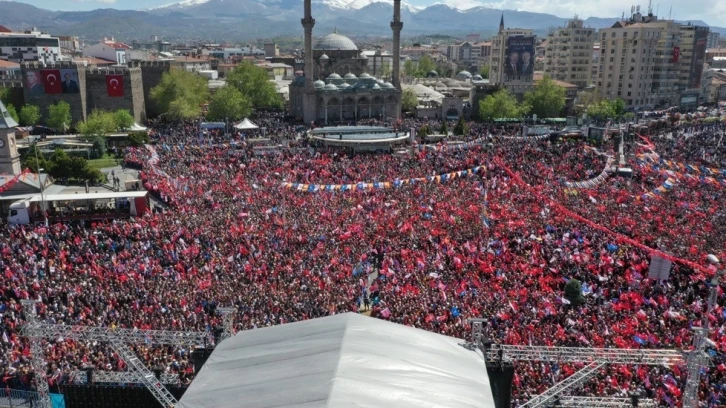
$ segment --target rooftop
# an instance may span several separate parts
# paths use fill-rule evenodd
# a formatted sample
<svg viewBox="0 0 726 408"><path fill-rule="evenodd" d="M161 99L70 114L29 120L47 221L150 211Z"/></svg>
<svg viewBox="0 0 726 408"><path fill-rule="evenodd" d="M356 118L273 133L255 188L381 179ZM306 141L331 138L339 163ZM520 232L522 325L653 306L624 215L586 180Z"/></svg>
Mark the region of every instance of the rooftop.
<svg viewBox="0 0 726 408"><path fill-rule="evenodd" d="M20 64L18 63L8 61L4 60L0 60L0 68L9 69L7 68L13 69L18 68L16 69L20 69Z"/></svg>
<svg viewBox="0 0 726 408"><path fill-rule="evenodd" d="M359 49L350 38L339 34L335 31L319 40L315 45L314 50L322 50L329 51L333 50L356 51Z"/></svg>

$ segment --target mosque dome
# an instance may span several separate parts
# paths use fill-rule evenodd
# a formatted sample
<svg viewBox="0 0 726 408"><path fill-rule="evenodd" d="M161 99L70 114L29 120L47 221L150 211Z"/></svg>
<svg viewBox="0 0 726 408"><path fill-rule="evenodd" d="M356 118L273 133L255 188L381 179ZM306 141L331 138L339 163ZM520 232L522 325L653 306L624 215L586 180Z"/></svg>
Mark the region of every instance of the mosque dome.
<svg viewBox="0 0 726 408"><path fill-rule="evenodd" d="M321 60L329 60L329 58L326 53L322 54L319 58Z"/></svg>
<svg viewBox="0 0 726 408"><path fill-rule="evenodd" d="M338 89L338 87L336 85L332 84L326 84L323 88L324 91L337 91Z"/></svg>
<svg viewBox="0 0 726 408"><path fill-rule="evenodd" d="M361 79L369 79L373 77L367 73L363 73L358 77Z"/></svg>
<svg viewBox="0 0 726 408"><path fill-rule="evenodd" d="M374 83L370 88L370 89L377 90L381 89L381 87L378 83Z"/></svg>
<svg viewBox="0 0 726 408"><path fill-rule="evenodd" d="M393 84L389 82L385 82L381 87L384 89L394 89L394 88Z"/></svg>
<svg viewBox="0 0 726 408"><path fill-rule="evenodd" d="M349 80L353 80L357 79L356 75L352 73L348 72L350 73L345 74L344 79Z"/></svg>
<svg viewBox="0 0 726 408"><path fill-rule="evenodd" d="M428 72L426 76L429 78L438 78L438 73L434 70L432 70Z"/></svg>
<svg viewBox="0 0 726 408"><path fill-rule="evenodd" d="M341 79L341 77L340 75L336 73L332 73L326 78L329 80L337 80Z"/></svg>
<svg viewBox="0 0 726 408"><path fill-rule="evenodd" d="M338 89L343 90L350 88L350 85L347 83L343 82L342 84L338 85L337 84Z"/></svg>
<svg viewBox="0 0 726 408"><path fill-rule="evenodd" d="M319 89L325 87L325 82L321 80L318 80L313 83L313 87L316 89Z"/></svg>
<svg viewBox="0 0 726 408"><path fill-rule="evenodd" d="M469 72L465 70L460 72L457 75L457 77L464 78L472 78L472 74Z"/></svg>
<svg viewBox="0 0 726 408"><path fill-rule="evenodd" d="M324 37L317 42L314 47L315 50L335 50L354 51L358 51L358 48L353 41L349 38L345 36L338 34L336 30L335 32Z"/></svg>

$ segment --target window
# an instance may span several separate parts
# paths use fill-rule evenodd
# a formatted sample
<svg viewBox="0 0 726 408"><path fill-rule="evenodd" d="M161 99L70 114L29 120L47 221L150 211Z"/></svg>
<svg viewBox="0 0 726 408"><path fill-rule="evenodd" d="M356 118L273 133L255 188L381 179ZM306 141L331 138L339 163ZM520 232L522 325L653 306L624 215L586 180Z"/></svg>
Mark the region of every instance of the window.
<svg viewBox="0 0 726 408"><path fill-rule="evenodd" d="M18 215L18 211L16 210L10 210L10 216L16 216Z"/></svg>

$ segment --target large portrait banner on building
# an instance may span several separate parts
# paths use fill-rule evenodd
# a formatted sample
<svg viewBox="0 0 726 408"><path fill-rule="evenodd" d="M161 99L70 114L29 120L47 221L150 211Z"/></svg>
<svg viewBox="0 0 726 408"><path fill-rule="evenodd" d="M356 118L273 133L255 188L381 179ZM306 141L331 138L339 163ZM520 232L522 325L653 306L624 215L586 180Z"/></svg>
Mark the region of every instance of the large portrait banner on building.
<svg viewBox="0 0 726 408"><path fill-rule="evenodd" d="M41 79L39 71L35 70L27 70L26 73L26 78L25 87L27 90L27 94L32 97L39 96L43 96L45 93Z"/></svg>
<svg viewBox="0 0 726 408"><path fill-rule="evenodd" d="M123 75L114 75L110 74L106 75L107 93L109 97L124 97L124 90Z"/></svg>
<svg viewBox="0 0 726 408"><path fill-rule="evenodd" d="M75 94L80 93L80 90L77 70L73 69L61 69L60 72L62 80L62 94Z"/></svg>
<svg viewBox="0 0 726 408"><path fill-rule="evenodd" d="M40 70L40 74L45 94L62 94L62 86L61 73L59 69L44 69Z"/></svg>
<svg viewBox="0 0 726 408"><path fill-rule="evenodd" d="M535 37L531 36L515 36L507 38L507 45L505 54L504 71L507 76L515 76L532 77L534 70L534 59Z"/></svg>

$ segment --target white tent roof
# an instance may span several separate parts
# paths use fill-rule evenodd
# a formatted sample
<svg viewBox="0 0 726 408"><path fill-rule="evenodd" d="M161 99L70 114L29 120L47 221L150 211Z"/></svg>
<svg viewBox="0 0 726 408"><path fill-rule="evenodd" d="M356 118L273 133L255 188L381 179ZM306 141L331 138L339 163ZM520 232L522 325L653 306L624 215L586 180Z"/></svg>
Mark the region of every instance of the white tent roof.
<svg viewBox="0 0 726 408"><path fill-rule="evenodd" d="M235 129L242 130L258 129L259 127L248 119L246 117L243 121L236 125L235 124Z"/></svg>
<svg viewBox="0 0 726 408"><path fill-rule="evenodd" d="M132 131L143 131L148 130L148 128L139 124L135 122L131 127L129 130Z"/></svg>
<svg viewBox="0 0 726 408"><path fill-rule="evenodd" d="M352 313L346 313L327 317L241 332L218 345L180 401L176 408L301 408L344 407L375 408L444 408L495 407L485 364L481 355L460 346L463 340Z"/></svg>

